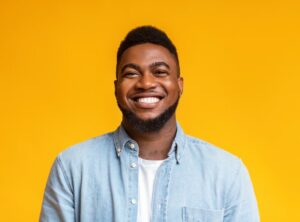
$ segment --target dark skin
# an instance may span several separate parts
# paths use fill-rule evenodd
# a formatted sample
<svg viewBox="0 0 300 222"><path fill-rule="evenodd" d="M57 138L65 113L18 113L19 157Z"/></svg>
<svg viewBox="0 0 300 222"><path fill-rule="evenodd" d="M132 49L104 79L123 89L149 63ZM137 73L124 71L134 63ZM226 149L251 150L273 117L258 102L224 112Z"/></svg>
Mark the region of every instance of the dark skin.
<svg viewBox="0 0 300 222"><path fill-rule="evenodd" d="M126 124L126 120L123 119L123 124L129 136L137 142L139 146L139 157L150 160L162 160L167 158L167 155L172 143L176 133L176 121L172 120L175 119L175 114L165 125L160 131L153 133L148 133L146 134L135 131L130 125Z"/></svg>
<svg viewBox="0 0 300 222"><path fill-rule="evenodd" d="M119 105L132 112L139 118L143 120L148 120L157 117L169 107L174 104L183 91L183 79L179 76L177 63L173 55L165 48L159 45L148 43L133 46L124 51L119 63L117 70L117 80L115 80L115 92ZM127 121L125 116L123 116L122 123L129 136L137 142L139 146L139 156L144 159L155 160L161 160L166 159L176 133L176 118L175 112L160 130L150 133L146 133L138 131Z"/></svg>

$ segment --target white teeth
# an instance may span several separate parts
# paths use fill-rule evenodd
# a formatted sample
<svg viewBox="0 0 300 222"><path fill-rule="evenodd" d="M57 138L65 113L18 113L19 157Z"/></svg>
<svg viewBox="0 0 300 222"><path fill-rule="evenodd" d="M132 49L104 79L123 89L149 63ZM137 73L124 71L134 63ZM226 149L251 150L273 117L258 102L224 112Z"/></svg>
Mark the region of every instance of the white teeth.
<svg viewBox="0 0 300 222"><path fill-rule="evenodd" d="M145 97L141 98L138 98L137 102L138 101L139 102L151 104L149 103L155 103L159 101L159 99L155 97Z"/></svg>

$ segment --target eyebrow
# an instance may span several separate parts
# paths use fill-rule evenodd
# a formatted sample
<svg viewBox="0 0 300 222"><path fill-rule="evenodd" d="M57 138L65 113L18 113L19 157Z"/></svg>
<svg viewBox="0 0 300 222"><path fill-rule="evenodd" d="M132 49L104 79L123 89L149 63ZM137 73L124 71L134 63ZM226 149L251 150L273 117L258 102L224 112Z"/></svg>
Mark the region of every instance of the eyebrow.
<svg viewBox="0 0 300 222"><path fill-rule="evenodd" d="M123 73L126 68L131 68L135 69L139 71L141 71L140 65L139 67L138 65L133 63L130 63L125 65L121 68L121 73ZM160 66L164 66L168 68L169 70L170 68L170 67L166 62L160 61L159 62L155 62L151 64L150 63L150 68L152 68Z"/></svg>
<svg viewBox="0 0 300 222"><path fill-rule="evenodd" d="M150 65L150 68L152 68L160 66L164 66L168 68L169 70L170 68L170 66L165 62L161 61L159 62L155 62Z"/></svg>

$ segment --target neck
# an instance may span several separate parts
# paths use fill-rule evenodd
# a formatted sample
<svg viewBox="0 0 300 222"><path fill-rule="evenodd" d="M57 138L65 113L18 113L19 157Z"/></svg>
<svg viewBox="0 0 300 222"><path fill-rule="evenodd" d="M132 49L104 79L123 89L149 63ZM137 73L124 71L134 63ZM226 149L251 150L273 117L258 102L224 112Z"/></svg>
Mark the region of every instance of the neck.
<svg viewBox="0 0 300 222"><path fill-rule="evenodd" d="M144 159L155 160L159 160L166 159L168 153L170 149L176 133L176 119L174 114L159 131L151 132L142 132L138 131L133 127L124 119L123 119L122 123L125 129L129 136L137 142L139 146L139 157Z"/></svg>

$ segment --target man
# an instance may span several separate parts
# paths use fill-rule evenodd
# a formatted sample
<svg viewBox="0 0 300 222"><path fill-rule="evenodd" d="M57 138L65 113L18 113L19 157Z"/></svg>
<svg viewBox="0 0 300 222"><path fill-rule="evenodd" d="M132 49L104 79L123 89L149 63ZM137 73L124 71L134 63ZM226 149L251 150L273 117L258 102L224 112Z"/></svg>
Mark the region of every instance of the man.
<svg viewBox="0 0 300 222"><path fill-rule="evenodd" d="M40 221L92 222L96 221L131 222L197 221L210 222L259 222L258 210L251 182L247 171L241 160L234 156L201 140L185 135L176 120L175 111L180 97L183 91L183 80L180 74L179 62L176 48L164 32L150 26L143 26L135 29L128 33L118 49L115 86L115 94L118 105L123 114L122 123L116 131L87 141L76 145L59 154L53 165L48 180L45 192Z"/></svg>

